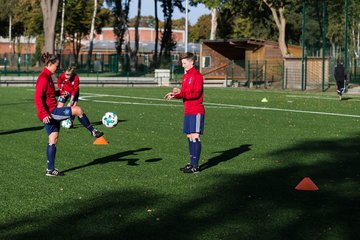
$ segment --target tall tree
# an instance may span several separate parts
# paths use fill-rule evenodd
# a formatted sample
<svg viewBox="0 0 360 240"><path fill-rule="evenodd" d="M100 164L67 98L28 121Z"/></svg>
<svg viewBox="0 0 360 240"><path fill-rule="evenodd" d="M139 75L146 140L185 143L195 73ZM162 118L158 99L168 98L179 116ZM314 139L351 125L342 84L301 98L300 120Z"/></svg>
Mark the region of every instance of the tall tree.
<svg viewBox="0 0 360 240"><path fill-rule="evenodd" d="M218 25L220 10L223 6L225 2L226 1L220 0L193 0L192 3L193 5L197 5L198 3L202 3L208 8L211 10L211 25L210 40L213 40L217 38Z"/></svg>
<svg viewBox="0 0 360 240"><path fill-rule="evenodd" d="M164 19L164 29L162 35L160 49L160 62L162 57L162 56L169 57L171 52L175 47L176 43L173 38L172 31L172 20L173 12L175 7L179 9L180 13L186 11L182 5L182 0L162 0L162 4L161 5L163 9Z"/></svg>
<svg viewBox="0 0 360 240"><path fill-rule="evenodd" d="M192 26L190 26L189 31L189 41L198 42L201 40L205 40L210 38L211 24L211 16L210 14L208 15L204 15L200 16L197 22Z"/></svg>
<svg viewBox="0 0 360 240"><path fill-rule="evenodd" d="M131 0L105 0L105 1L109 7L110 6L112 9L113 14L115 18L114 23L114 33L116 36L116 43L115 41L116 49L118 54L121 54L122 50L122 46L124 42L124 37L126 33L127 35L128 29L128 22L129 18L128 18ZM129 47L130 45L129 44L125 47L128 48L127 51L130 51Z"/></svg>
<svg viewBox="0 0 360 240"><path fill-rule="evenodd" d="M40 2L43 15L43 24L45 39L45 52L49 52L49 53L53 54L55 49L55 25L57 16L59 0L41 0Z"/></svg>
<svg viewBox="0 0 360 240"><path fill-rule="evenodd" d="M138 0L137 14L135 24L135 44L134 51L132 53L133 56L132 57L134 64L134 68L137 69L138 63L138 56L137 56L139 48L139 28L141 17L141 0Z"/></svg>
<svg viewBox="0 0 360 240"><path fill-rule="evenodd" d="M62 52L63 44L64 26L65 12L66 0L62 0L62 4L61 19L61 25L60 38L58 48L59 54L63 53ZM61 62L60 63L61 65Z"/></svg>
<svg viewBox="0 0 360 240"><path fill-rule="evenodd" d="M263 0L263 1L270 9L272 13L275 22L278 29L278 42L280 50L283 56L289 55L285 37L286 35L285 29L286 31L286 20L284 12L286 7L286 0L281 1L275 0Z"/></svg>

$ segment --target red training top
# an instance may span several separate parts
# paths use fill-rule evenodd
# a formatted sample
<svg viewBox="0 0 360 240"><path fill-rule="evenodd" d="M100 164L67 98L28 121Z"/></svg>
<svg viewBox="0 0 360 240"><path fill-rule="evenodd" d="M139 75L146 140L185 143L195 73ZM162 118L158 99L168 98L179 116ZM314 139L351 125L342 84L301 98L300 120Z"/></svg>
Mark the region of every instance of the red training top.
<svg viewBox="0 0 360 240"><path fill-rule="evenodd" d="M66 79L65 73L63 73L58 77L57 82L58 88L60 91L60 93L63 93L63 91L66 91L70 93L73 95L77 94L79 91L79 79L78 75L74 74L68 79Z"/></svg>
<svg viewBox="0 0 360 240"><path fill-rule="evenodd" d="M205 114L205 110L203 104L204 93L203 90L203 76L197 71L194 66L183 75L182 80L182 85L181 92L173 97L183 99L184 107L184 115L195 114Z"/></svg>
<svg viewBox="0 0 360 240"><path fill-rule="evenodd" d="M37 79L35 93L34 97L35 103L35 105L37 109L37 115L40 121L42 121L45 117L50 116L51 111L57 106L57 102L55 96L55 89L54 84L51 77L52 73L46 68L44 68L42 72L39 75Z"/></svg>

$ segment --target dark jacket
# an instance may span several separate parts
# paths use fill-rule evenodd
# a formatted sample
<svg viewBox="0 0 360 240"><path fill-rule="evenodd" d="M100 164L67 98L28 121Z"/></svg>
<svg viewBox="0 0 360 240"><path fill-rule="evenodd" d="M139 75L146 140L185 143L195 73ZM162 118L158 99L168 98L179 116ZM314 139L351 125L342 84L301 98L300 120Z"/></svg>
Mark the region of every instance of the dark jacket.
<svg viewBox="0 0 360 240"><path fill-rule="evenodd" d="M344 64L338 64L335 68L335 74L334 72L335 78L336 81L341 82L345 80L346 80L346 76L345 69L343 65Z"/></svg>

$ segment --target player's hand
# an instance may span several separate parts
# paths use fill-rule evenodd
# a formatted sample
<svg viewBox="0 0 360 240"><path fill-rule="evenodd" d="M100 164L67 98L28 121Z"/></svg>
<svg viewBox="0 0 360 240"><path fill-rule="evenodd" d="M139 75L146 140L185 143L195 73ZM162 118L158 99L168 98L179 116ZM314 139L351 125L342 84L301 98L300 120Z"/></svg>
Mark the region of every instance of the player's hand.
<svg viewBox="0 0 360 240"><path fill-rule="evenodd" d="M44 118L42 119L44 120L42 120L44 124L46 124L50 123L51 117L52 116L48 116Z"/></svg>
<svg viewBox="0 0 360 240"><path fill-rule="evenodd" d="M174 98L174 93L172 92L168 92L170 93L167 93L164 97L165 100L169 100L173 98Z"/></svg>
<svg viewBox="0 0 360 240"><path fill-rule="evenodd" d="M175 95L180 93L181 91L181 89L179 88L173 88L173 92Z"/></svg>

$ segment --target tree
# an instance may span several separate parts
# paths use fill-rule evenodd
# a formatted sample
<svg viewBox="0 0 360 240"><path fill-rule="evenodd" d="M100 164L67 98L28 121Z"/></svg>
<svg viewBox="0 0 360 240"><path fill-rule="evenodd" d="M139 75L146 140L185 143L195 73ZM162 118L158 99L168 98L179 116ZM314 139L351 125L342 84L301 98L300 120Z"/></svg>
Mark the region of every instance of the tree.
<svg viewBox="0 0 360 240"><path fill-rule="evenodd" d="M137 52L138 54L139 44L139 32L138 30L140 22L141 16L141 0L138 0L137 17L136 16L135 27L135 47L133 53L132 51L133 56L132 57L135 64L135 69L137 69L138 61Z"/></svg>
<svg viewBox="0 0 360 240"><path fill-rule="evenodd" d="M189 27L189 40L194 42L198 42L201 40L209 39L210 38L211 24L211 15L201 15L198 20L194 25Z"/></svg>
<svg viewBox="0 0 360 240"><path fill-rule="evenodd" d="M43 24L45 40L45 52L49 52L49 53L53 54L55 49L55 25L57 16L59 0L41 0L40 2L43 15Z"/></svg>
<svg viewBox="0 0 360 240"><path fill-rule="evenodd" d="M285 38L286 34L285 30L286 28L286 19L284 13L286 5L287 4L285 0L281 1L273 0L263 0L263 1L270 9L272 13L275 22L278 29L278 42L280 50L282 54L282 56L286 56L289 54Z"/></svg>
<svg viewBox="0 0 360 240"><path fill-rule="evenodd" d="M119 0L105 0L108 6L111 6L113 14L115 18L114 23L113 21L114 27L114 33L116 36L116 43L115 41L116 49L118 54L121 54L122 50L122 45L124 42L124 38L125 34L128 30L128 19L130 4L131 0L127 0L123 1ZM131 50L132 49L127 49L127 51ZM126 48L130 47L128 45Z"/></svg>
<svg viewBox="0 0 360 240"><path fill-rule="evenodd" d="M156 0L154 0L154 4L155 8L154 7L155 23L155 43L154 54L153 59L155 67L159 66L158 65L158 51L159 33L159 23L158 14L157 5L158 1Z"/></svg>
<svg viewBox="0 0 360 240"><path fill-rule="evenodd" d="M218 25L220 10L223 6L225 2L224 0L193 0L192 3L193 5L197 5L198 3L202 3L208 8L211 10L211 25L210 40L213 40L217 38Z"/></svg>

